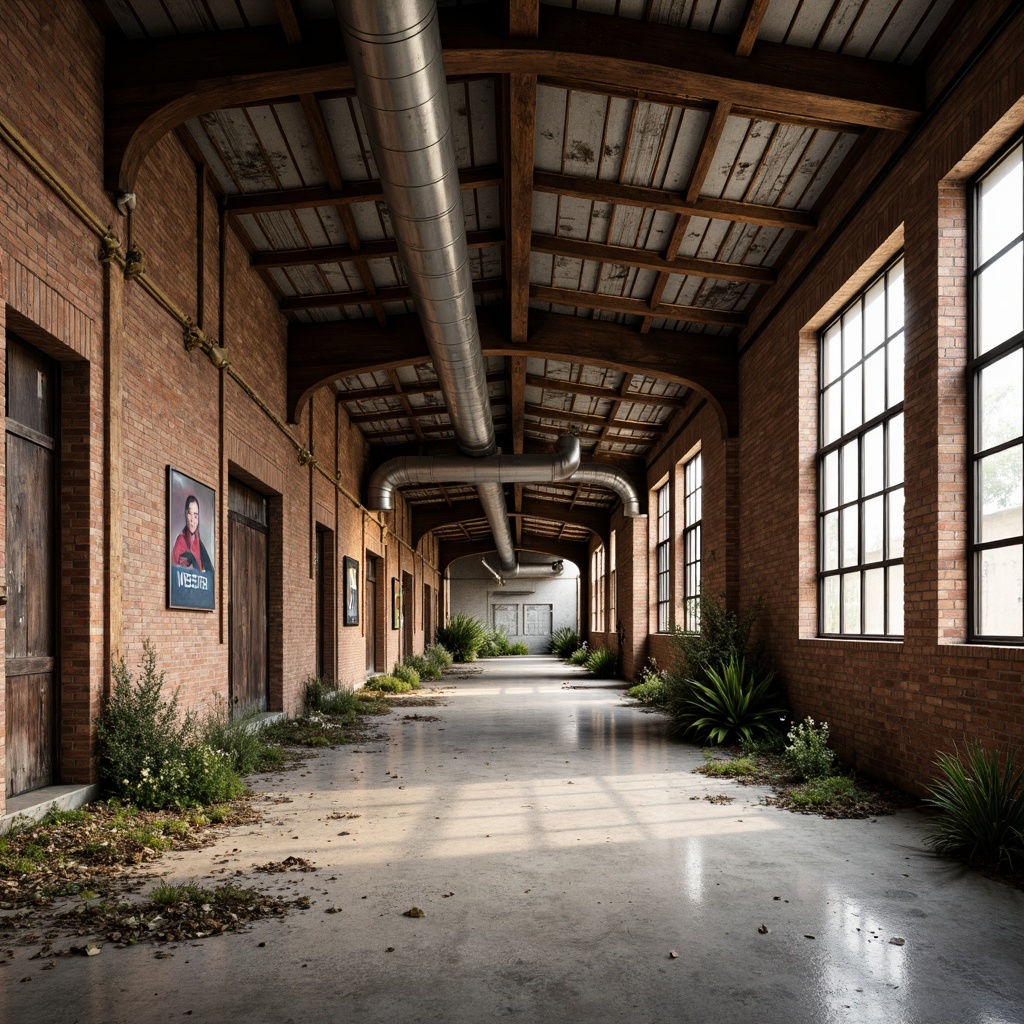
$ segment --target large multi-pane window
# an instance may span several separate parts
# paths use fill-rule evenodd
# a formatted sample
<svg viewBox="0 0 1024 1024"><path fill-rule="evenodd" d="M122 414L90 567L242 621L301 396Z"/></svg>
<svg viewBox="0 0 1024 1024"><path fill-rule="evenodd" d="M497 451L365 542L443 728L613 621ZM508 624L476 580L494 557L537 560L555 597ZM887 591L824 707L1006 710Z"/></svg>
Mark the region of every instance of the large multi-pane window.
<svg viewBox="0 0 1024 1024"><path fill-rule="evenodd" d="M1024 434L1024 201L1023 141L1019 138L975 181L972 258L973 304L973 357L970 368L973 400L972 433L972 636L989 640L1019 643L1024 639L1024 584L1024 519L1022 501Z"/></svg>
<svg viewBox="0 0 1024 1024"><path fill-rule="evenodd" d="M616 587L617 583L616 562L616 531L612 530L610 535L609 562L609 617L609 630L617 630L617 596Z"/></svg>
<svg viewBox="0 0 1024 1024"><path fill-rule="evenodd" d="M665 483L657 492L657 541L656 556L657 578L657 632L668 632L672 625L671 576L670 570L671 552L670 494L669 483Z"/></svg>
<svg viewBox="0 0 1024 1024"><path fill-rule="evenodd" d="M819 503L819 628L822 635L901 636L903 632L903 570L904 442L903 413L904 352L903 261L901 257L873 280L820 334L820 395L818 473Z"/></svg>
<svg viewBox="0 0 1024 1024"><path fill-rule="evenodd" d="M591 593L590 597L591 611L591 629L595 632L606 631L607 627L605 620L605 549L603 545L593 552L591 558Z"/></svg>
<svg viewBox="0 0 1024 1024"><path fill-rule="evenodd" d="M702 460L699 452L684 465L684 508L685 516L683 540L684 571L683 628L690 632L698 632L700 627L701 555L702 482Z"/></svg>

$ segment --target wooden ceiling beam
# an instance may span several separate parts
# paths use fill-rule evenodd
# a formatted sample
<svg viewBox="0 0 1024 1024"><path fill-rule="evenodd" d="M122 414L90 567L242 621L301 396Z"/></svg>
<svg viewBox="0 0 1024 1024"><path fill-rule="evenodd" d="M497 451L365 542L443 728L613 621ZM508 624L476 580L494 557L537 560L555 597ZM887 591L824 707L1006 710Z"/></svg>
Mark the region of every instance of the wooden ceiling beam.
<svg viewBox="0 0 1024 1024"><path fill-rule="evenodd" d="M613 404L613 408L607 416L584 414L571 410L558 410L536 405L528 404L524 407L526 415L539 418L586 425L593 425L604 429L631 430L642 431L653 434L662 434L668 429L666 424L654 422L617 420L614 417L618 407Z"/></svg>
<svg viewBox="0 0 1024 1024"><path fill-rule="evenodd" d="M358 257L365 260L399 258L397 242L392 239L362 243L357 250L346 244L283 250L265 250L252 253L249 264L256 269L318 265L349 262ZM467 232L467 248L480 249L503 244L505 236L501 229Z"/></svg>
<svg viewBox="0 0 1024 1024"><path fill-rule="evenodd" d="M382 387L340 391L336 394L339 400L345 402L356 402L397 396L397 392L390 385ZM440 384L436 381L430 382L411 382L402 384L402 392L406 395L415 395L433 392L440 393ZM488 384L505 382L507 376L503 373L498 372L487 374L486 379Z"/></svg>
<svg viewBox="0 0 1024 1024"><path fill-rule="evenodd" d="M737 57L749 57L753 51L760 29L769 6L770 0L748 0L743 22L743 26L736 46L735 53Z"/></svg>
<svg viewBox="0 0 1024 1024"><path fill-rule="evenodd" d="M699 197L692 201L673 191L619 183L592 178L583 178L552 172L537 171L534 176L534 187L536 191L600 202L628 205L712 219L728 220L796 231L812 231L816 225L815 218L809 212L707 197Z"/></svg>
<svg viewBox="0 0 1024 1024"><path fill-rule="evenodd" d="M738 425L738 363L735 340L676 331L654 330L644 337L628 326L602 321L531 309L527 347L512 345L507 332L507 320L503 312L486 306L477 309L484 356L525 356L606 367L681 383L707 396L717 411L724 436L734 436ZM392 317L386 330L369 320L290 325L287 352L287 407L291 423L312 392L340 377L429 361L429 354L417 316Z"/></svg>
<svg viewBox="0 0 1024 1024"><path fill-rule="evenodd" d="M355 203L372 203L384 201L383 188L379 180L348 182L340 192L329 187L319 186L230 195L225 198L226 212L236 215L278 212L286 210L333 206L341 207ZM500 186L504 179L500 168L488 166L459 170L460 188L470 190L488 186Z"/></svg>
<svg viewBox="0 0 1024 1024"><path fill-rule="evenodd" d="M613 401L619 397L619 389L586 385L576 382L527 374L526 386ZM623 397L624 402L643 405L679 408L685 397L671 398L634 392L630 392Z"/></svg>
<svg viewBox="0 0 1024 1024"><path fill-rule="evenodd" d="M666 273L770 285L776 281L776 273L772 268L685 257L672 258L657 251L636 249L538 233L533 233L531 244L534 252L633 267Z"/></svg>
<svg viewBox="0 0 1024 1024"><path fill-rule="evenodd" d="M409 286L397 286L386 288L376 289L374 293L366 292L341 292L288 296L281 301L280 308L283 312L323 308L345 307L349 306L401 301L413 301L413 294ZM502 278L473 281L474 294L486 294L505 290L505 282Z"/></svg>
<svg viewBox="0 0 1024 1024"><path fill-rule="evenodd" d="M551 304L621 313L629 315L649 316L707 325L741 328L746 326L747 318L743 314L711 308L659 303L652 309L647 300L598 293L536 285L530 287L531 298Z"/></svg>
<svg viewBox="0 0 1024 1024"><path fill-rule="evenodd" d="M924 108L924 77L919 70L851 56L761 41L749 57L735 55L731 37L662 25L654 32L642 21L542 5L536 38L508 38L482 4L441 9L439 20L448 75L485 74L557 75L591 84L663 91L685 100L719 100L779 114L791 113L869 127L906 131L917 121ZM106 65L105 181L107 189L132 191L144 157L163 136L189 118L249 102L353 88L350 65L337 57L344 52L339 25L334 19L305 26L303 45L288 45L280 26L138 40L109 38Z"/></svg>

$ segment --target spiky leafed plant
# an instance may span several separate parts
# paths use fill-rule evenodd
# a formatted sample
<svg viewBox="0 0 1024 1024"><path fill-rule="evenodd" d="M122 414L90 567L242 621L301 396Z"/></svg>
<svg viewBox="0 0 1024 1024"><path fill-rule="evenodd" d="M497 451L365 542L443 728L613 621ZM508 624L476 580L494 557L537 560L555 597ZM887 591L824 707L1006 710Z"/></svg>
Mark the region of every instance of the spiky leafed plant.
<svg viewBox="0 0 1024 1024"><path fill-rule="evenodd" d="M926 840L937 853L954 855L1012 870L1024 866L1024 767L1015 767L1016 749L1010 748L1000 768L999 753L986 751L978 740L968 741L963 755L955 746L953 754L940 753L935 760L941 774L937 782L928 787L929 796L925 802L942 812L928 826Z"/></svg>
<svg viewBox="0 0 1024 1024"><path fill-rule="evenodd" d="M768 734L777 729L780 718L785 712L785 704L775 684L775 674L773 670L758 677L748 668L744 659L735 655L717 669L705 664L702 680L692 679L677 683L672 688L669 705L676 730L697 741L718 744L739 741L751 742L756 736Z"/></svg>
<svg viewBox="0 0 1024 1024"><path fill-rule="evenodd" d="M487 636L488 631L482 622L473 616L458 613L449 617L446 624L437 630L436 641L449 651L456 662L469 662L474 660L480 647Z"/></svg>
<svg viewBox="0 0 1024 1024"><path fill-rule="evenodd" d="M591 651L585 663L587 670L594 676L598 678L609 678L615 675L617 664L617 656L610 648L596 648Z"/></svg>
<svg viewBox="0 0 1024 1024"><path fill-rule="evenodd" d="M568 659L581 645L578 633L572 627L564 626L555 630L552 634L549 648L551 653L562 659Z"/></svg>

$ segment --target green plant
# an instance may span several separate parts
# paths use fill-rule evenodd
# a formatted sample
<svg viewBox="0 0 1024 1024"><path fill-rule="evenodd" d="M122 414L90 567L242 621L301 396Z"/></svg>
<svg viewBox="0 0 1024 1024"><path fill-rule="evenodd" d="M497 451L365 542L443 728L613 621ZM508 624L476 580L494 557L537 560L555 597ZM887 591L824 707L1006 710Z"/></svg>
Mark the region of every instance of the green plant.
<svg viewBox="0 0 1024 1024"><path fill-rule="evenodd" d="M442 672L453 665L454 659L450 651L441 642L437 642L426 647L423 655Z"/></svg>
<svg viewBox="0 0 1024 1024"><path fill-rule="evenodd" d="M416 670L419 676L420 680L428 679L433 680L441 677L442 672L442 668L434 663L425 651L423 654L407 656L404 660L404 664Z"/></svg>
<svg viewBox="0 0 1024 1024"><path fill-rule="evenodd" d="M627 690L627 696L649 706L657 706L666 703L668 696L668 690L664 674L658 668L657 661L650 657L641 670L638 681Z"/></svg>
<svg viewBox="0 0 1024 1024"><path fill-rule="evenodd" d="M674 729L699 742L723 743L753 739L757 735L769 733L774 729L783 710L782 702L775 686L775 672L769 672L759 676L749 669L743 659L734 655L717 670L705 665L705 681L690 679L670 687L669 710L674 718Z"/></svg>
<svg viewBox="0 0 1024 1024"><path fill-rule="evenodd" d="M755 671L763 669L761 648L750 645L750 634L763 605L760 599L742 617L727 609L723 601L709 592L700 597L700 627L698 632L687 632L676 626L672 634L673 643L680 657L680 663L673 673L674 678L706 681L707 670L713 670L735 658L751 661Z"/></svg>
<svg viewBox="0 0 1024 1024"><path fill-rule="evenodd" d="M365 685L368 690L375 691L395 693L403 693L410 692L413 688L407 681L388 675L379 675L368 678Z"/></svg>
<svg viewBox="0 0 1024 1024"><path fill-rule="evenodd" d="M110 694L104 700L96 725L99 758L98 763L100 781L107 792L138 803L141 792L148 801L173 800L174 791L163 785L155 786L148 780L162 778L166 767L182 764L187 749L194 740L196 720L189 714L179 715L177 690L168 698L163 695L164 673L158 671L155 647L148 638L144 643L139 675L135 681L122 656L112 668L114 684ZM154 808L166 805L158 801L139 805Z"/></svg>
<svg viewBox="0 0 1024 1024"><path fill-rule="evenodd" d="M318 676L309 675L305 681L304 709L306 714L318 714L322 710L323 702L334 689L334 684Z"/></svg>
<svg viewBox="0 0 1024 1024"><path fill-rule="evenodd" d="M941 813L929 823L926 840L937 853L956 855L1014 871L1024 864L1024 769L1015 766L1016 748L1008 749L1001 768L999 752L988 752L977 740L967 741L963 755L955 746L953 754L939 753L936 762L941 774L938 781L928 787L927 803Z"/></svg>
<svg viewBox="0 0 1024 1024"><path fill-rule="evenodd" d="M744 756L722 760L717 759L711 750L703 750L704 764L700 770L703 774L714 777L732 777L753 774L758 770L755 760L749 756Z"/></svg>
<svg viewBox="0 0 1024 1024"><path fill-rule="evenodd" d="M486 628L480 620L472 616L459 613L451 616L446 624L437 630L436 640L446 648L456 662L471 662L476 658L478 650L485 640L487 633Z"/></svg>
<svg viewBox="0 0 1024 1024"><path fill-rule="evenodd" d="M792 726L787 735L783 755L785 763L800 779L810 780L831 776L835 763L835 752L829 748L829 730L827 722L818 727L810 717Z"/></svg>
<svg viewBox="0 0 1024 1024"><path fill-rule="evenodd" d="M227 704L220 695L215 695L214 703L199 729L202 742L215 750L222 751L230 757L231 766L236 773L243 776L267 769L279 763L279 752L271 747L264 741L260 727L262 713L258 707L253 706L229 715Z"/></svg>
<svg viewBox="0 0 1024 1024"><path fill-rule="evenodd" d="M334 720L340 720L345 723L352 723L361 707L361 702L351 687L345 686L332 691L327 695L322 704L321 713L324 717Z"/></svg>
<svg viewBox="0 0 1024 1024"><path fill-rule="evenodd" d="M406 662L398 663L393 667L392 676L409 684L410 689L418 689L420 686L420 676L418 671L411 665Z"/></svg>
<svg viewBox="0 0 1024 1024"><path fill-rule="evenodd" d="M567 626L563 626L553 631L549 647L550 653L561 659L568 659L581 645L579 636L574 628Z"/></svg>
<svg viewBox="0 0 1024 1024"><path fill-rule="evenodd" d="M597 678L608 678L615 675L617 664L617 654L609 648L598 648L591 651L585 663L587 670Z"/></svg>
<svg viewBox="0 0 1024 1024"><path fill-rule="evenodd" d="M859 790L852 778L839 775L829 775L810 779L805 783L789 791L788 796L789 803L796 808L811 808L841 802L855 802L863 799L866 794Z"/></svg>
<svg viewBox="0 0 1024 1024"><path fill-rule="evenodd" d="M505 656L511 654L511 647L507 635L503 629L498 628L489 632L485 637L478 651L478 657L492 657Z"/></svg>
<svg viewBox="0 0 1024 1024"><path fill-rule="evenodd" d="M567 659L570 664L581 666L585 666L590 656L590 650L585 642L570 654Z"/></svg>
<svg viewBox="0 0 1024 1024"><path fill-rule="evenodd" d="M510 645L509 653L510 655L519 656L527 655L530 653L528 645L524 642L520 641Z"/></svg>

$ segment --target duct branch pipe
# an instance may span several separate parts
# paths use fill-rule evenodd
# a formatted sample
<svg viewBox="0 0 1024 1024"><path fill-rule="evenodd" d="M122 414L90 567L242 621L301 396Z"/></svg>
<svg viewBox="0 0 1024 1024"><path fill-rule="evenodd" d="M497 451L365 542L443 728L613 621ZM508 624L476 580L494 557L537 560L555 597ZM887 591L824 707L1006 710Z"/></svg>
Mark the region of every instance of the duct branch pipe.
<svg viewBox="0 0 1024 1024"><path fill-rule="evenodd" d="M596 462L581 462L579 469L570 477L570 482L590 485L610 490L616 493L622 499L624 516L631 518L641 516L641 511L639 494L629 476L617 468Z"/></svg>
<svg viewBox="0 0 1024 1024"><path fill-rule="evenodd" d="M402 262L458 444L467 455L486 458L496 452L496 443L475 305L441 43L434 0L334 0L363 117ZM484 482L477 487L503 568L515 565L514 544L501 485Z"/></svg>
<svg viewBox="0 0 1024 1024"><path fill-rule="evenodd" d="M564 564L562 560L557 560L549 564L531 564L523 565L517 561L513 569L499 573L484 559L480 559L483 564L503 585L505 580L511 578L550 578L560 575L564 570Z"/></svg>
<svg viewBox="0 0 1024 1024"><path fill-rule="evenodd" d="M464 483L473 484L542 483L562 481L571 476L580 467L580 448L578 439L570 434L563 434L557 442L558 454L551 456L543 455L493 456L485 458L469 458L461 456L411 456L392 459L381 465L371 476L368 489L368 507L377 510L391 510L393 506L393 490L398 487L429 483ZM504 496L499 487L504 515Z"/></svg>

